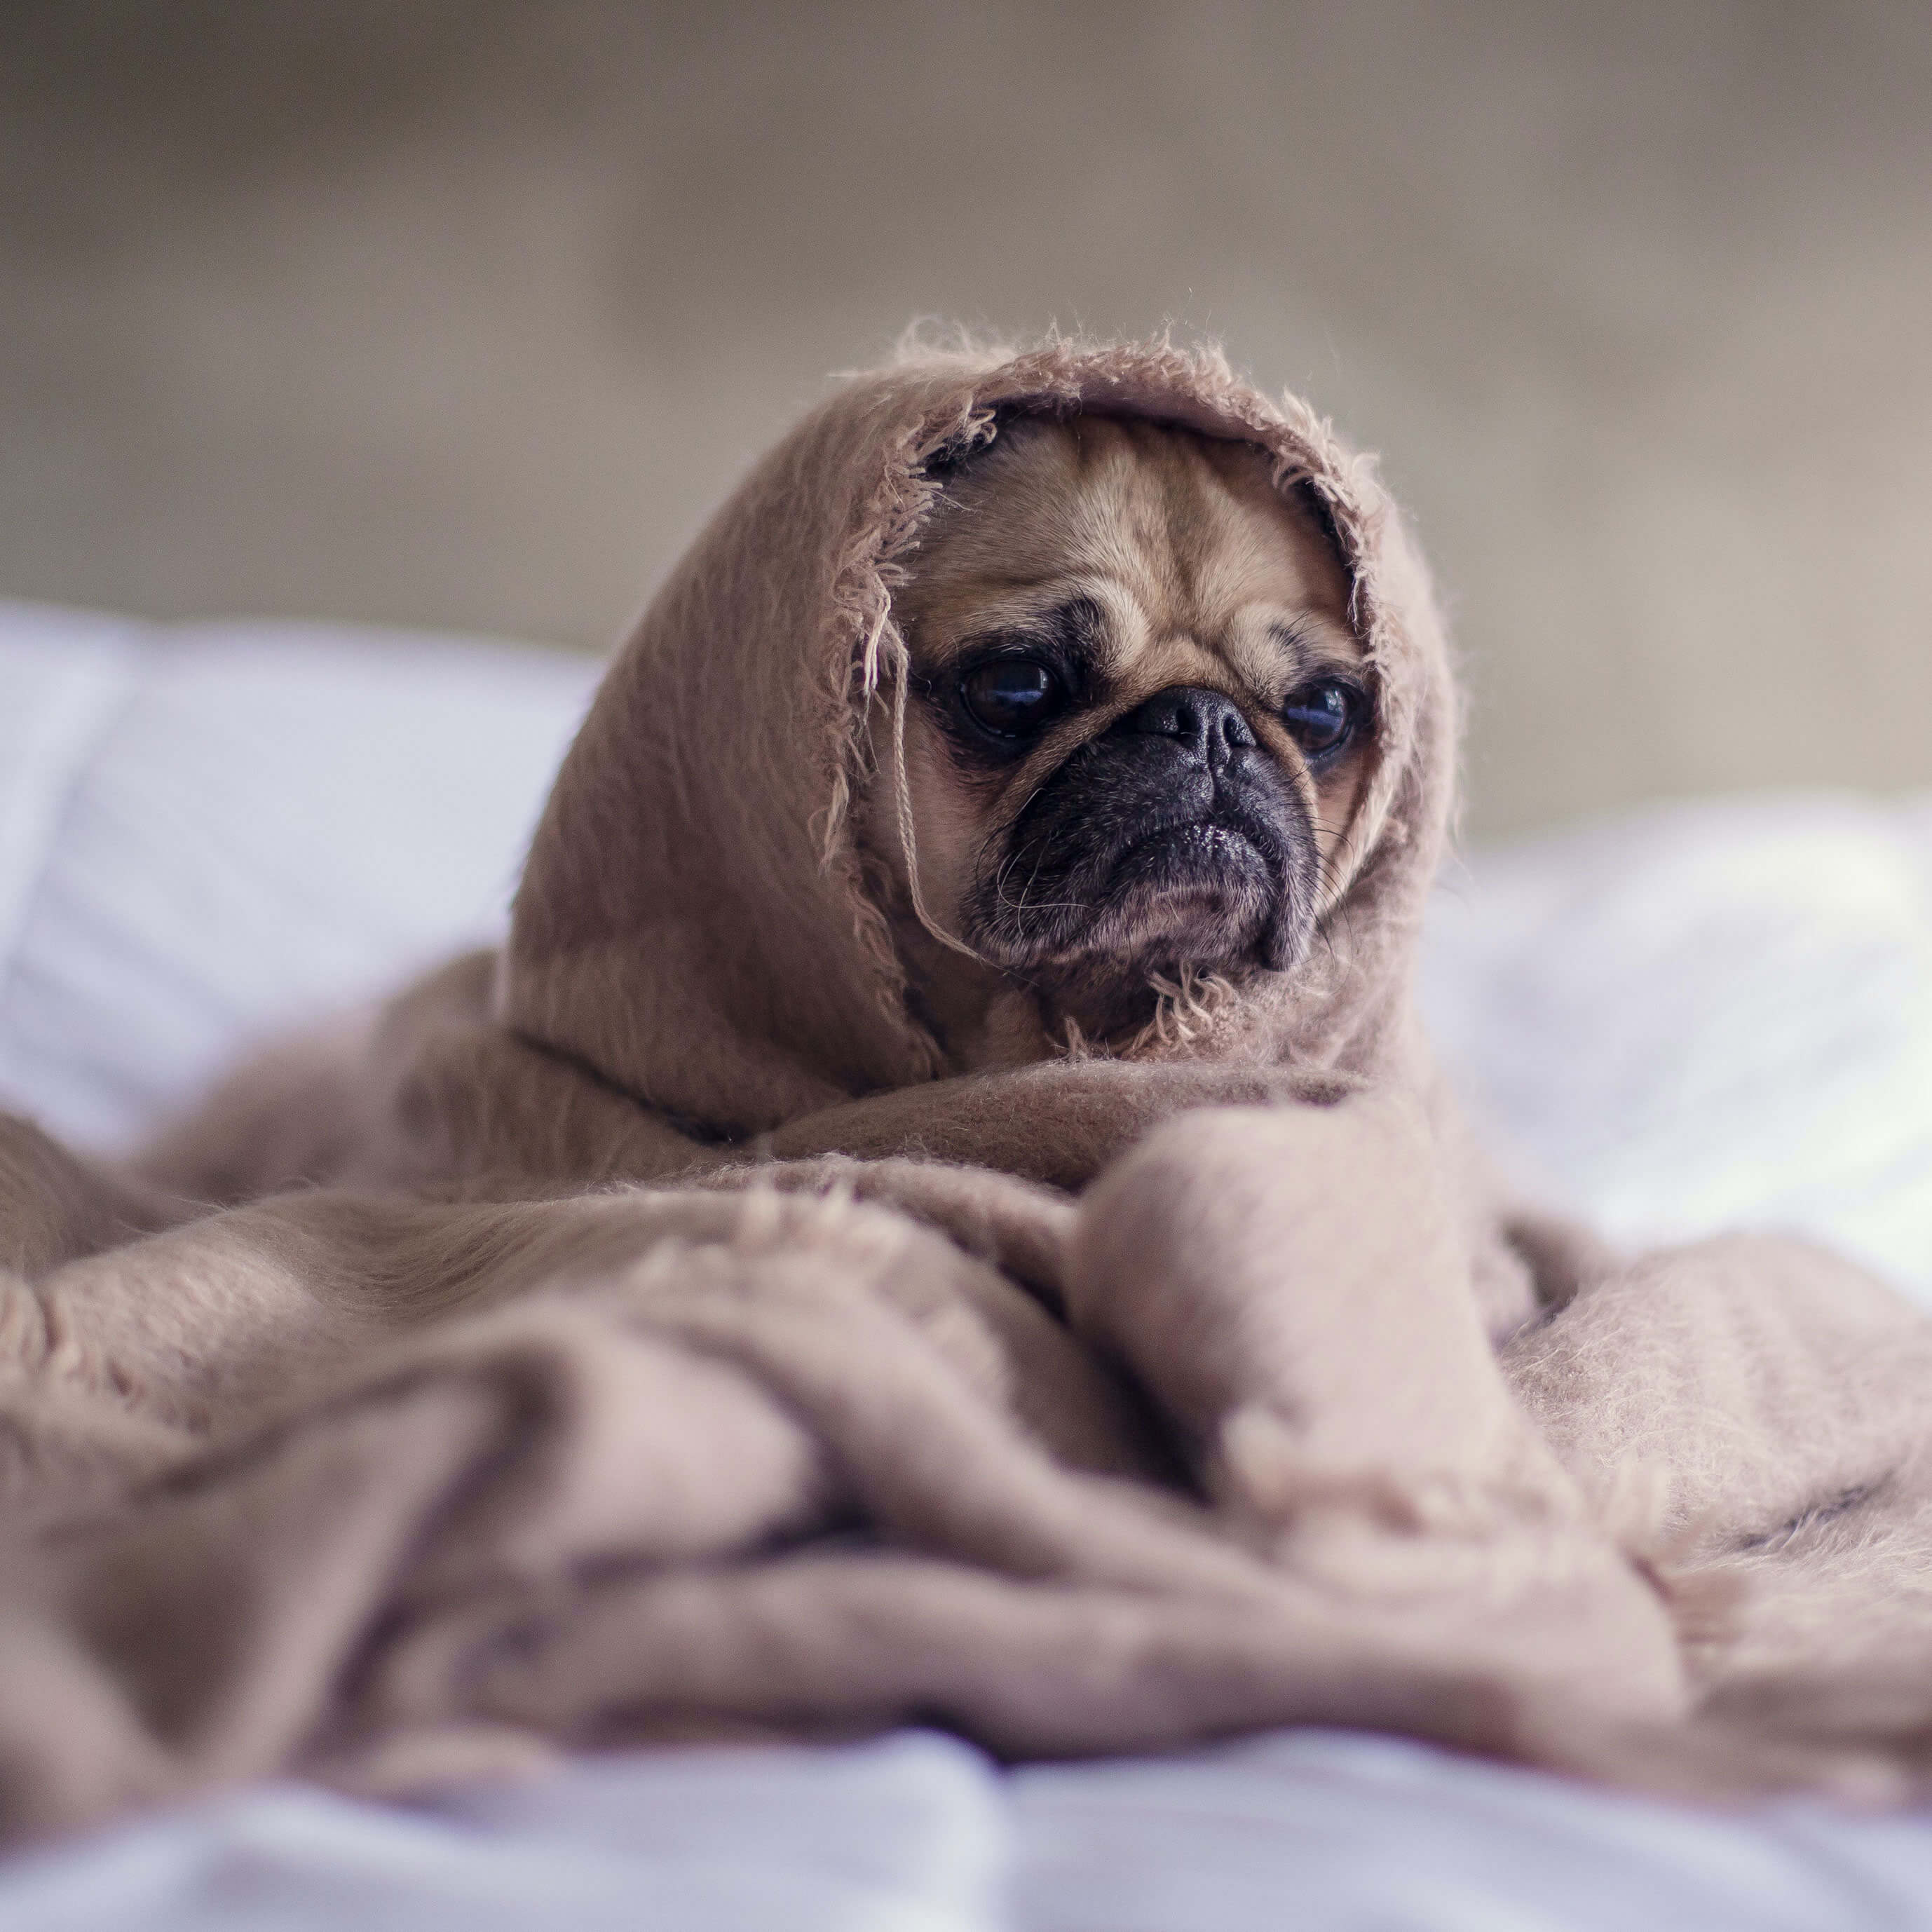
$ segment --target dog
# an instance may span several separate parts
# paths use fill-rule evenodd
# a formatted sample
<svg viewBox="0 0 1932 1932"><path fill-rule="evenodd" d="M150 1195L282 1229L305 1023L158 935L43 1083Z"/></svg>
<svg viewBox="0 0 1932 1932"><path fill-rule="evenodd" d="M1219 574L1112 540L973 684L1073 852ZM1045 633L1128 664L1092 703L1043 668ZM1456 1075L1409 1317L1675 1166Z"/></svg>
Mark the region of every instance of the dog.
<svg viewBox="0 0 1932 1932"><path fill-rule="evenodd" d="M870 699L871 768L855 789L852 824L870 898L890 927L909 1014L938 1048L924 1078L785 1118L760 1137L730 1114L665 1101L650 1076L628 1090L503 1018L498 956L470 956L407 991L352 1039L304 1038L246 1066L143 1157L142 1174L179 1198L239 1202L299 1184L442 1185L453 1175L684 1176L743 1160L886 1159L910 1150L1072 1187L1156 1120L1188 1106L1327 1096L1336 1078L1324 1070L1145 1054L1228 993L1294 977L1354 859L1346 842L1379 749L1376 680L1351 616L1351 579L1318 500L1304 486L1281 487L1267 450L1138 417L1016 414L970 456L939 460L936 496L886 579L904 667ZM1032 1072L1062 1096L1051 1132L986 1073ZM653 659L639 660L660 682L650 708L610 707L629 732L679 687ZM650 771L655 754L614 738L605 753ZM604 843L572 833L565 848L604 861Z"/></svg>
<svg viewBox="0 0 1932 1932"><path fill-rule="evenodd" d="M902 762L872 786L861 832L895 911L896 937L917 965L923 1016L961 1072L1040 1058L1048 1036L1118 1046L1147 1024L1161 1000L1225 977L1291 970L1305 954L1375 742L1375 710L1362 649L1348 621L1348 580L1316 506L1281 493L1264 452L1145 421L1082 416L1018 419L950 476L892 602L910 662L910 702L874 733L903 728Z"/></svg>

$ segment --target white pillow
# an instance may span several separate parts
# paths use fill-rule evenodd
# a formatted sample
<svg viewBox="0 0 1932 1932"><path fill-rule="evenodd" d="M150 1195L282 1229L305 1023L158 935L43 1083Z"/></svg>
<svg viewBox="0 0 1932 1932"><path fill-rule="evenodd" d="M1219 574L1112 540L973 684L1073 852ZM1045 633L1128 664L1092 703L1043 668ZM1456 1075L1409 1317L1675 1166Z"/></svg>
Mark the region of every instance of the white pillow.
<svg viewBox="0 0 1932 1932"><path fill-rule="evenodd" d="M166 628L29 607L0 609L0 1100L84 1144L118 1147L193 1094L248 1040L376 993L415 966L500 929L528 833L599 669L584 658L526 648L278 624Z"/></svg>
<svg viewBox="0 0 1932 1932"><path fill-rule="evenodd" d="M1424 989L1433 1034L1496 1143L1526 1178L1634 1243L1685 1238L1736 1225L1798 1229L1853 1252L1932 1301L1932 806L1886 806L1842 795L1815 794L1702 803L1649 811L1593 828L1482 852L1446 880L1435 904Z"/></svg>

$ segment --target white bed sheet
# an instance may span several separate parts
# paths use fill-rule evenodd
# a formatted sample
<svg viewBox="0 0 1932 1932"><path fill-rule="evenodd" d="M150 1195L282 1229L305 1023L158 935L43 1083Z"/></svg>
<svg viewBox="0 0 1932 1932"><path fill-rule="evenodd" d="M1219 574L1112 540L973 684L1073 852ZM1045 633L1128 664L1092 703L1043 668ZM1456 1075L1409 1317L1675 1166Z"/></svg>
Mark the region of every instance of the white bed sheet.
<svg viewBox="0 0 1932 1932"><path fill-rule="evenodd" d="M754 1750L581 1761L553 1780L424 1811L363 1805L292 1786L237 1795L41 1853L0 1870L0 1925L16 1928L625 1925L1245 1932L1247 1928L1932 1928L1932 1820L1846 1819L1798 1807L1725 1817L1609 1796L1385 1739L1288 1732L1207 1754L1005 1773L957 1741L911 1732L848 1750ZM500 929L520 850L595 674L581 660L508 646L272 625L164 628L41 608L0 606L0 1098L86 1143L124 1146L251 1038L370 994L424 959ZM1796 1227L1853 1248L1932 1306L1932 802L1792 796L1676 808L1473 856L1438 896L1424 980L1432 1027L1478 1112L1525 1179L1634 1240L1678 1237L1735 1222Z"/></svg>

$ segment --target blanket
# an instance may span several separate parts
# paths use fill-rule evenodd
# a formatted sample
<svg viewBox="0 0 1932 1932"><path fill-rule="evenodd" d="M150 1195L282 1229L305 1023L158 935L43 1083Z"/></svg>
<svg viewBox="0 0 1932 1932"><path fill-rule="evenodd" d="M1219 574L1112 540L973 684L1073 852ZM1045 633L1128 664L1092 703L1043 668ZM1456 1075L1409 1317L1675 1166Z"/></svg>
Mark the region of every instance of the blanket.
<svg viewBox="0 0 1932 1932"><path fill-rule="evenodd" d="M1136 1749L1287 1721L1377 1726L1582 1774L1696 1792L1796 1784L1892 1798L1914 1788L1928 1721L1926 1405L1932 1326L1850 1265L1798 1243L1736 1238L1632 1261L1504 1198L1464 1131L1414 1016L1415 936L1453 813L1457 696L1428 576L1372 471L1301 404L1263 398L1210 353L1055 342L1028 352L921 352L844 384L755 469L670 578L608 675L538 831L505 951L458 961L376 1013L269 1054L127 1169L70 1153L22 1120L0 1123L0 1827L18 1837L278 1769L391 1792L532 1766L560 1746L945 1724L1012 1757ZM1376 708L1373 765L1320 909L1321 941L1293 970L1174 992L1130 1052L1060 1052L992 1074L949 1067L881 904L889 870L855 802L899 784L907 662L891 602L946 467L1022 412L1128 414L1256 445L1322 515L1348 575Z"/></svg>

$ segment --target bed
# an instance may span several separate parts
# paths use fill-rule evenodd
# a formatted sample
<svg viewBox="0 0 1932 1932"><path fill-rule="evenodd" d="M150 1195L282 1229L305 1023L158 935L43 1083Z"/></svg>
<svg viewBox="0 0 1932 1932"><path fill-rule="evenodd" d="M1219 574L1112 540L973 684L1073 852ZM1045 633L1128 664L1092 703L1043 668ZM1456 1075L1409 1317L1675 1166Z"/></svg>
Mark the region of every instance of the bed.
<svg viewBox="0 0 1932 1932"><path fill-rule="evenodd" d="M1932 1819L1850 1817L1793 1804L1723 1814L1660 1805L1364 1735L1288 1731L1176 1756L1006 1770L955 1738L911 1731L840 1749L753 1748L576 1760L548 1779L410 1808L374 1806L291 1785L235 1793L0 1864L0 1924L12 1932L128 1927L436 1928L899 1928L914 1932L1246 1932L1253 1928L1932 1928ZM418 965L501 928L521 846L596 674L583 659L508 644L283 625L164 627L49 608L0 604L0 1100L88 1146L124 1148L253 1039L378 992ZM1636 1241L1743 1223L1801 1229L1856 1252L1932 1308L1932 800L1790 794L1679 806L1471 854L1444 881L1433 910L1424 994L1436 1039L1489 1137L1524 1186Z"/></svg>

